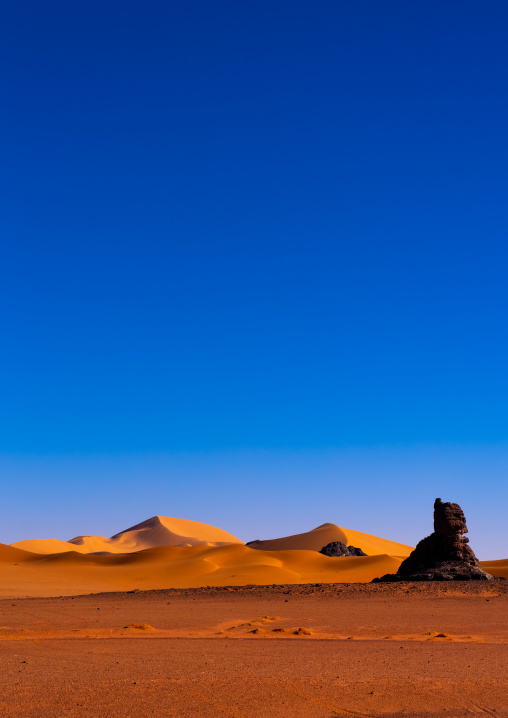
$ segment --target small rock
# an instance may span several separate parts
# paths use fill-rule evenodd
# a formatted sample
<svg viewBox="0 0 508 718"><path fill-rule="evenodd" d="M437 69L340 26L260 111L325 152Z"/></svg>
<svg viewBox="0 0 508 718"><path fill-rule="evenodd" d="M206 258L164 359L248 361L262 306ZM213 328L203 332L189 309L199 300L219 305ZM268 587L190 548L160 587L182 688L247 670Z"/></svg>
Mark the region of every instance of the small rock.
<svg viewBox="0 0 508 718"><path fill-rule="evenodd" d="M336 541L337 542L332 542L323 547L318 553L331 557L360 556L366 556L362 549L352 546L348 546L342 542Z"/></svg>

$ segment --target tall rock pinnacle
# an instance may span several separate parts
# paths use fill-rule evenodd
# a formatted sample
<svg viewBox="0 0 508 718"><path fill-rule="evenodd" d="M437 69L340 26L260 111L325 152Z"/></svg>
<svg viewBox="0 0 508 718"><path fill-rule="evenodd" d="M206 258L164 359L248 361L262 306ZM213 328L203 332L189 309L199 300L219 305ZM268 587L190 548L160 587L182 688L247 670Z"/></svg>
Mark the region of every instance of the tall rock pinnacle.
<svg viewBox="0 0 508 718"><path fill-rule="evenodd" d="M434 504L434 533L420 541L410 556L403 561L396 574L388 574L373 581L434 581L457 580L494 580L494 577L483 570L469 544L468 538L464 536L468 531L464 514L460 506L456 503L444 502L438 497Z"/></svg>

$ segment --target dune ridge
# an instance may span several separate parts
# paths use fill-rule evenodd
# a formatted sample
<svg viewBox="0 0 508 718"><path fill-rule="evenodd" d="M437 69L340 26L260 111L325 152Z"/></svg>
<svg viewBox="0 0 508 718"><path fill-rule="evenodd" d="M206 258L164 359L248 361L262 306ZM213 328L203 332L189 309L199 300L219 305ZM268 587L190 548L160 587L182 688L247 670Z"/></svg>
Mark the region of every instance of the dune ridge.
<svg viewBox="0 0 508 718"><path fill-rule="evenodd" d="M360 557L329 558L315 551L290 549L282 551L268 551L252 549L242 544L182 547L174 546L157 547L129 553L100 555L80 553L76 551L47 554L33 553L10 546L0 544L0 566L1 570L0 595L6 597L71 595L109 591L131 591L137 589L186 588L280 584L335 583L365 583L388 572L395 572L401 563L401 557L383 554ZM496 564L496 575L508 577L508 560L482 563L488 571Z"/></svg>
<svg viewBox="0 0 508 718"><path fill-rule="evenodd" d="M195 521L163 516L155 516L116 534L110 538L86 535L78 536L67 541L61 541L57 539L32 539L15 542L11 546L36 553L47 554L74 551L87 554L94 553L129 553L159 546L218 546L230 544L244 544L241 540L221 529L210 525Z"/></svg>
<svg viewBox="0 0 508 718"><path fill-rule="evenodd" d="M163 546L219 546L231 544L244 544L241 540L219 528L199 522L163 516L155 516L109 537L86 535L78 536L67 541L55 539L33 539L16 542L11 546L37 553L48 554L72 551L88 554L105 554L128 553ZM405 557L412 551L412 547L368 534L344 528L332 523L325 523L307 532L274 539L251 541L248 545L251 549L269 551L301 550L308 551L318 551L330 542L337 541L359 547L368 555L384 554Z"/></svg>
<svg viewBox="0 0 508 718"><path fill-rule="evenodd" d="M122 554L86 554L75 551L44 554L30 552L10 546L0 545L0 563L2 576L0 596L36 596L69 595L105 591L127 591L136 589L185 588L212 586L318 583L346 582L351 583L370 581L374 577L397 569L401 559L386 555L342 558L338 559L324 556L315 551L298 550L272 551L255 550L241 544L229 544L221 546L163 546Z"/></svg>
<svg viewBox="0 0 508 718"><path fill-rule="evenodd" d="M247 544L251 549L272 551L287 550L309 550L318 551L329 543L337 541L360 548L368 555L388 554L403 557L409 556L413 547L364 533L340 527L332 523L325 523L308 532L270 540L252 541Z"/></svg>

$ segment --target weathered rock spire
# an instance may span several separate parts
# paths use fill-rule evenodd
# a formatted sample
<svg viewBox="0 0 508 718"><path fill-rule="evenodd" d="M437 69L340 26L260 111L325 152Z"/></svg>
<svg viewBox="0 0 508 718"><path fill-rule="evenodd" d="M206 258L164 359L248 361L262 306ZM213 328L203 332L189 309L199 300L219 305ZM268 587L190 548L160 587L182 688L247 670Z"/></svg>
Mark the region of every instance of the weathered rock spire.
<svg viewBox="0 0 508 718"><path fill-rule="evenodd" d="M416 581L449 580L491 580L495 578L483 570L469 544L469 539L463 535L468 532L464 514L460 506L456 503L444 502L438 497L434 504L434 533L420 541L408 558L403 561L396 574L388 574L374 581L397 581L412 580Z"/></svg>

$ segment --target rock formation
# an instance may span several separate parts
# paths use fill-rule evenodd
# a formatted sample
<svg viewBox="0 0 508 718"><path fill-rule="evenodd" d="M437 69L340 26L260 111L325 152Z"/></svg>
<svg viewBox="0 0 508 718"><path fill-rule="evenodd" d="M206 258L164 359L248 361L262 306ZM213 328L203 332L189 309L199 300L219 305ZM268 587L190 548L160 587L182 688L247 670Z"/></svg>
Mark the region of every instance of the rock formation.
<svg viewBox="0 0 508 718"><path fill-rule="evenodd" d="M433 581L456 580L494 580L494 577L484 571L480 565L464 534L468 532L464 513L458 504L447 502L442 502L439 497L434 504L434 533L420 541L409 557L402 562L396 574L388 574L373 581Z"/></svg>
<svg viewBox="0 0 508 718"><path fill-rule="evenodd" d="M340 541L336 541L328 544L321 549L318 553L331 557L358 556L366 556L366 555L361 548L357 548L353 546L348 546Z"/></svg>

